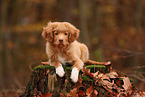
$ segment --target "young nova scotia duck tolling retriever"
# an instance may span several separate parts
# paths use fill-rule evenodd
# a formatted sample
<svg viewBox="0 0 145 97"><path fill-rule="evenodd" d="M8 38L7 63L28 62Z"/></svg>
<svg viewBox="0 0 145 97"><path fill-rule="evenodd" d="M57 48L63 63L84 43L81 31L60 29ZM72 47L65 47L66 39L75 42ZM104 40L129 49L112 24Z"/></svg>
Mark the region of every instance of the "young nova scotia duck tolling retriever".
<svg viewBox="0 0 145 97"><path fill-rule="evenodd" d="M66 65L66 63L72 64L73 66L72 65L71 77L70 77L74 83L78 81L78 79L79 71L83 68L84 64L84 63L93 64L102 64L106 65L111 63L109 62L97 62L89 60L89 52L87 46L84 44L80 43L77 41L76 40L79 36L79 30L71 24L67 22L49 22L47 26L45 27L43 27L43 31L42 34L43 38L47 41L46 46L46 51L49 61L48 59L48 63L56 68L56 74L57 74L61 77L63 77L65 73L63 68L61 64Z"/></svg>

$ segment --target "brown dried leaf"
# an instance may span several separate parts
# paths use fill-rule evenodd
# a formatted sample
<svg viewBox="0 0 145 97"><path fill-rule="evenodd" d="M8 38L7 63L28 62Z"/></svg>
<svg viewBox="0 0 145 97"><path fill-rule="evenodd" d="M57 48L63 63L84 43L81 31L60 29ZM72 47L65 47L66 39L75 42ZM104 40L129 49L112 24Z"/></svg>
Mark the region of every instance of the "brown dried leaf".
<svg viewBox="0 0 145 97"><path fill-rule="evenodd" d="M107 88L107 86L102 86L112 95L117 95L115 92ZM112 97L112 96L111 95L111 97Z"/></svg>
<svg viewBox="0 0 145 97"><path fill-rule="evenodd" d="M86 91L86 95L89 96L91 95L92 91L92 86L90 86Z"/></svg>
<svg viewBox="0 0 145 97"><path fill-rule="evenodd" d="M92 74L94 75L92 76L97 77L99 75L99 71L98 71Z"/></svg>
<svg viewBox="0 0 145 97"><path fill-rule="evenodd" d="M83 69L83 73L86 74L90 73L90 69L87 69L85 66Z"/></svg>
<svg viewBox="0 0 145 97"><path fill-rule="evenodd" d="M70 93L67 93L67 96L70 97L68 96L73 97L78 97L77 93L76 95L77 91L77 88L72 88L74 89L70 90Z"/></svg>
<svg viewBox="0 0 145 97"><path fill-rule="evenodd" d="M144 97L145 95L145 91L141 92L139 93Z"/></svg>
<svg viewBox="0 0 145 97"><path fill-rule="evenodd" d="M127 90L131 88L131 86L132 86L128 77L124 77L123 79L124 85L122 85L125 90Z"/></svg>
<svg viewBox="0 0 145 97"><path fill-rule="evenodd" d="M92 78L94 77L93 73L86 73L84 74Z"/></svg>
<svg viewBox="0 0 145 97"><path fill-rule="evenodd" d="M92 97L97 97L98 93L98 92L99 91L95 90L94 89Z"/></svg>
<svg viewBox="0 0 145 97"><path fill-rule="evenodd" d="M79 77L78 82L82 84L83 78L82 80L81 75L79 75Z"/></svg>
<svg viewBox="0 0 145 97"><path fill-rule="evenodd" d="M115 72L113 71L109 73L106 75L110 78L114 78L118 77L118 74Z"/></svg>
<svg viewBox="0 0 145 97"><path fill-rule="evenodd" d="M83 97L85 94L83 90L79 90L78 93L78 97Z"/></svg>

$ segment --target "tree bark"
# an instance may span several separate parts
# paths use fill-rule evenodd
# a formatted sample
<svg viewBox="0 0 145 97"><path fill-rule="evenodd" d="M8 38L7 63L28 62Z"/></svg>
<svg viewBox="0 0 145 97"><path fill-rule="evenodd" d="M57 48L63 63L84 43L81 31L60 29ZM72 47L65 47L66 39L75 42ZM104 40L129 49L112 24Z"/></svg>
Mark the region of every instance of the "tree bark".
<svg viewBox="0 0 145 97"><path fill-rule="evenodd" d="M12 15L14 8L13 10L14 6L12 5L16 2L6 0L2 0L1 3L2 4L1 9L1 21L0 25L1 33L2 46L1 55L1 64L2 64L1 66L2 70L0 70L1 72L2 79L1 77L0 79L3 80L2 85L6 87L6 88L10 88L11 86L11 84L13 80L13 72L14 74L13 69L13 48L11 44L12 42L13 44L12 39L12 34L10 26L11 25L13 24L13 15ZM12 17L9 17L10 16Z"/></svg>
<svg viewBox="0 0 145 97"><path fill-rule="evenodd" d="M81 33L80 36L83 43L85 43L89 48L90 46L90 42L89 35L88 32L89 34L88 30L87 19L87 15L86 11L87 7L87 1L85 0L79 0L79 6L80 20Z"/></svg>
<svg viewBox="0 0 145 97"><path fill-rule="evenodd" d="M0 31L1 29L0 33L1 31L0 35L1 33L0 38L2 46L2 50L0 52L0 58L1 56L0 61L0 65L1 63L0 68L0 87L3 87L6 80L5 76L4 78L4 73L6 76L8 79L8 74L7 73L5 74L5 67L7 67L8 64L6 58L7 57L6 50L7 49L5 39L5 31L4 33L5 29L7 20L7 15L8 1L6 0L1 0L1 11L0 12L1 12L0 16L1 14L0 18L1 16L0 21L1 21L0 24Z"/></svg>
<svg viewBox="0 0 145 97"><path fill-rule="evenodd" d="M102 49L103 49L103 45L101 44L103 44L101 40L101 31L100 33L101 25L101 12L100 14L98 7L99 9L99 2L98 2L95 0L93 0L92 3L92 15L93 13L91 20L93 24L92 27L92 31L91 38L92 36L91 40L92 42L91 45L92 43L91 51L92 51L90 55L93 55L90 57L94 60L95 59L99 59L96 61L103 61L101 59L103 58ZM95 52L97 52L97 55L99 55L99 57L97 57Z"/></svg>

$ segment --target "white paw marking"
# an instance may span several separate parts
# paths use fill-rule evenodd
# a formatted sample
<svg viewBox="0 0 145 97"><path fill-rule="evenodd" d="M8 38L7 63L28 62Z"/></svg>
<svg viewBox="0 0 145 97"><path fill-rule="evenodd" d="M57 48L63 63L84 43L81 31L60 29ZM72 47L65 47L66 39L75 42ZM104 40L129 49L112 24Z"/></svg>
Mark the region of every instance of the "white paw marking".
<svg viewBox="0 0 145 97"><path fill-rule="evenodd" d="M108 61L107 64L111 64L111 61Z"/></svg>
<svg viewBox="0 0 145 97"><path fill-rule="evenodd" d="M72 70L71 75L71 77L70 77L75 84L78 80L79 71L78 68L74 67Z"/></svg>
<svg viewBox="0 0 145 97"><path fill-rule="evenodd" d="M56 74L60 75L59 76L59 77L63 77L65 73L63 68L61 64L60 66L56 68Z"/></svg>
<svg viewBox="0 0 145 97"><path fill-rule="evenodd" d="M104 65L110 65L111 63L111 61L109 61Z"/></svg>

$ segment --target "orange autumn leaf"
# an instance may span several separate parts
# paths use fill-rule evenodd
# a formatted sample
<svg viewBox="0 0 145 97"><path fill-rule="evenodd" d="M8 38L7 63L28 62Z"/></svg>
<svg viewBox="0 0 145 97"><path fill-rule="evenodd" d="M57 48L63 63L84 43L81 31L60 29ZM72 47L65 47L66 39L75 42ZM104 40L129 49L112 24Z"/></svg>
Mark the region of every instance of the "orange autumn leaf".
<svg viewBox="0 0 145 97"><path fill-rule="evenodd" d="M86 91L86 95L89 96L91 95L92 91L92 86L90 86Z"/></svg>
<svg viewBox="0 0 145 97"><path fill-rule="evenodd" d="M75 88L69 91L71 92L66 94L68 95L66 96L74 97L78 97L77 93L76 95L77 91L77 88Z"/></svg>
<svg viewBox="0 0 145 97"><path fill-rule="evenodd" d="M52 97L52 93L46 92L48 93L46 93L41 97Z"/></svg>
<svg viewBox="0 0 145 97"><path fill-rule="evenodd" d="M99 91L95 90L94 89L92 97L97 97L98 93L98 92Z"/></svg>

